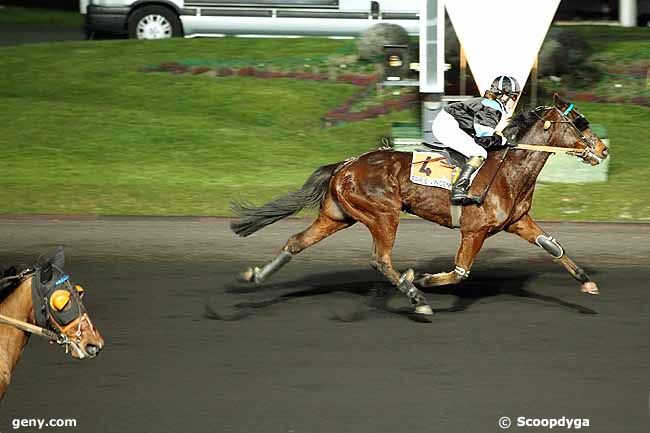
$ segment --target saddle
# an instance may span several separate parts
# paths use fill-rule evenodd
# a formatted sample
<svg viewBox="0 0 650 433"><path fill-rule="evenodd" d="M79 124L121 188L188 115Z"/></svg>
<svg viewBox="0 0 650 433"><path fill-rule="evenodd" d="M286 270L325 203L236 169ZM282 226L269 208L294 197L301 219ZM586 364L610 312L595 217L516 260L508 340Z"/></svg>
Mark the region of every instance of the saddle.
<svg viewBox="0 0 650 433"><path fill-rule="evenodd" d="M462 167L467 161L469 159L459 152L451 148L440 146L434 144L422 143L422 146L425 151L438 153L445 158L444 162L448 165L455 167Z"/></svg>

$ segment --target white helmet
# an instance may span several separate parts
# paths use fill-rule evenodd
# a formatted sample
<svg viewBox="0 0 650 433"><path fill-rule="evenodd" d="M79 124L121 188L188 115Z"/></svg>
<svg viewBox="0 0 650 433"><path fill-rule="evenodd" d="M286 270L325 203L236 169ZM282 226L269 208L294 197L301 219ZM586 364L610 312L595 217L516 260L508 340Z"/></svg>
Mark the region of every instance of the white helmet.
<svg viewBox="0 0 650 433"><path fill-rule="evenodd" d="M510 96L517 96L521 91L519 84L515 78L510 76L497 76L493 81L490 88L490 91L498 95L504 94Z"/></svg>

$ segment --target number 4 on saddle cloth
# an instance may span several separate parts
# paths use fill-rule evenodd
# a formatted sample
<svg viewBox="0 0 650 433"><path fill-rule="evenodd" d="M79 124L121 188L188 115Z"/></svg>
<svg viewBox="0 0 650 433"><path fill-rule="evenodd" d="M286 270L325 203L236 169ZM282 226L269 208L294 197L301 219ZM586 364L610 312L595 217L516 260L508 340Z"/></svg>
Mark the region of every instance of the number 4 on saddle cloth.
<svg viewBox="0 0 650 433"><path fill-rule="evenodd" d="M410 173L410 180L414 183L421 185L443 188L448 190L452 190L452 185L458 177L461 168L465 163L467 159L461 154L453 149L429 147L430 145L426 149L413 151ZM472 181L478 172L478 170L472 175Z"/></svg>

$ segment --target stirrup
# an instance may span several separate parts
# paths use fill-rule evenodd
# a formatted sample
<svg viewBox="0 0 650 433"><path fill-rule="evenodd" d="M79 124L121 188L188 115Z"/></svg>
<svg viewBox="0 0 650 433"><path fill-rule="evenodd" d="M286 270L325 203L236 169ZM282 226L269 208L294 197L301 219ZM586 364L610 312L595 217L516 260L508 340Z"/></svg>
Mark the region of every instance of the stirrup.
<svg viewBox="0 0 650 433"><path fill-rule="evenodd" d="M477 205L482 204L482 202L481 197L467 195L463 197L457 197L456 199L452 199L451 202L452 205L462 205L460 206Z"/></svg>
<svg viewBox="0 0 650 433"><path fill-rule="evenodd" d="M454 191L454 189L452 189L451 194L451 203L454 205L464 205L470 198L468 189L464 190L458 190Z"/></svg>
<svg viewBox="0 0 650 433"><path fill-rule="evenodd" d="M451 200L451 204L454 205L465 205L466 203L470 198L467 194L465 194L461 196L452 197Z"/></svg>

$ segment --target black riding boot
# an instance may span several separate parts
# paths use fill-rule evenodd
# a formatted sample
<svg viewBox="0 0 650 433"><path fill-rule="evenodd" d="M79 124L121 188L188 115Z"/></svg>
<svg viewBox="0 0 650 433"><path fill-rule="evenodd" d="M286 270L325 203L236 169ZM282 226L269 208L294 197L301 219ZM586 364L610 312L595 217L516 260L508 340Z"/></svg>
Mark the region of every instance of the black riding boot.
<svg viewBox="0 0 650 433"><path fill-rule="evenodd" d="M451 196L451 203L455 205L466 205L475 203L475 201L468 193L470 185L470 179L474 172L482 165L484 158L478 156L474 156L463 166L458 178L452 187Z"/></svg>

